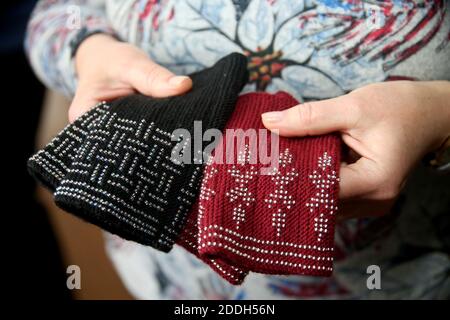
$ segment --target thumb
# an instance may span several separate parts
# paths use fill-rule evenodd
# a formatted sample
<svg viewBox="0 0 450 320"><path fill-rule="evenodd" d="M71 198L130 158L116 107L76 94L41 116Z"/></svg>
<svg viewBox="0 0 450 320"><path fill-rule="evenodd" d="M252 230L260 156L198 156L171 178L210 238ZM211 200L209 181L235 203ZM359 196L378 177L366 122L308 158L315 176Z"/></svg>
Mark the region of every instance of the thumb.
<svg viewBox="0 0 450 320"><path fill-rule="evenodd" d="M155 63L149 59L144 58L135 63L131 69L124 75L125 79L124 80L132 86L136 90L143 94L155 97L167 97L184 93L192 88L192 80L186 76L177 76L165 68Z"/></svg>
<svg viewBox="0 0 450 320"><path fill-rule="evenodd" d="M282 111L270 112L262 114L262 120L265 127L270 130L278 130L279 135L288 137L295 136L318 135L350 128L356 121L356 114L350 110L350 104L346 103L345 95L337 98L300 104Z"/></svg>

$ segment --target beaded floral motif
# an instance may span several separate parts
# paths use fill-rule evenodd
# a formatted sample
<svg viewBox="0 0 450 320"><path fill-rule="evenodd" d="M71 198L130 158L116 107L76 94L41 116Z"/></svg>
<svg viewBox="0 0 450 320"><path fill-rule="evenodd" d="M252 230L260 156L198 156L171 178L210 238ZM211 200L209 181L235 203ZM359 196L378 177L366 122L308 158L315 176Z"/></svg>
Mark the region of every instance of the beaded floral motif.
<svg viewBox="0 0 450 320"><path fill-rule="evenodd" d="M269 194L265 201L269 209L276 209L272 214L272 225L276 230L278 236L280 236L282 231L285 227L286 215L291 209L295 202L293 195L289 194L286 188L289 183L294 180L295 177L298 177L298 173L296 169L292 167L289 169L286 168L292 163L293 157L288 148L286 149L280 154L278 162L279 166L273 168L271 175L272 175L271 179L275 185L275 191Z"/></svg>
<svg viewBox="0 0 450 320"><path fill-rule="evenodd" d="M328 233L329 218L337 212L337 207L330 193L330 189L338 180L336 171L332 170L331 171L333 158L326 152L324 152L323 155L318 158L318 169L313 171L313 173L309 176L317 192L310 200L306 205L312 214L316 212L316 213L320 214L314 218L314 230L317 235L317 240L321 241L324 234Z"/></svg>
<svg viewBox="0 0 450 320"><path fill-rule="evenodd" d="M234 202L238 204L233 209L233 219L236 223L236 229L239 229L240 224L245 221L245 218L247 207L256 200L252 192L250 192L248 186L250 181L257 175L258 171L256 167L252 165L249 166L249 169L243 172L241 170L245 164L249 164L251 156L248 145L245 145L244 150L241 150L238 154L238 163L241 165L233 165L232 168L227 170L237 185L228 191L226 194L230 202Z"/></svg>

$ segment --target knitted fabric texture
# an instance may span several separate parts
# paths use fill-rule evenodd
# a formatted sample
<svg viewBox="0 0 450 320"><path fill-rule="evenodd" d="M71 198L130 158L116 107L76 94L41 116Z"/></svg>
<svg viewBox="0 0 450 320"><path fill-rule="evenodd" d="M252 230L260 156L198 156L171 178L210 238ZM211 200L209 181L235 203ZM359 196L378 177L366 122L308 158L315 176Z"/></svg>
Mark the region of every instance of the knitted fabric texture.
<svg viewBox="0 0 450 320"><path fill-rule="evenodd" d="M199 216L199 201L209 200L210 195L203 187L210 176L208 172L209 170L209 165L206 166L204 174L199 198L192 208L182 232L179 237L177 244L185 249L208 265L213 270L222 277L232 284L237 285L241 284L244 280L248 273L248 271L240 266L226 260L219 256L215 257L205 257L200 255L198 246L199 242L199 236L201 232L199 229L199 220L201 216Z"/></svg>
<svg viewBox="0 0 450 320"><path fill-rule="evenodd" d="M39 151L29 159L27 164L29 173L39 182L53 192L67 173L71 164L75 158L79 149L86 137L94 121L110 107L104 102L96 105L91 111L84 114L71 124L66 126L56 137L41 150Z"/></svg>
<svg viewBox="0 0 450 320"><path fill-rule="evenodd" d="M335 216L337 208L338 186L338 172L340 160L340 139L334 134L315 137L293 138L279 138L279 156L275 166L263 164L251 157L259 153L258 146L249 139L231 149L227 145L236 132L225 131L224 138L217 148L214 156L205 168L199 199L180 238L178 243L207 263L217 272L232 284L238 284L242 282L249 271L270 274L293 274L329 276L332 270ZM263 93L250 93L240 97L235 110L225 129L262 129L261 114L268 111L282 110L299 103L288 94L281 92L274 95ZM238 160L233 163L226 163L224 155L231 154ZM266 141L267 151L271 148L270 135L258 139ZM262 167L269 168L270 174L261 174ZM223 163L217 162L221 158ZM216 152L221 148L222 152Z"/></svg>
<svg viewBox="0 0 450 320"><path fill-rule="evenodd" d="M29 168L40 181L52 189L56 186L54 197L58 206L121 237L154 247L163 251L170 250L184 223L186 216L197 196L202 172L202 163L193 161L203 150L195 150L188 137L173 135L175 129L184 129L191 137L194 133L194 121L201 121L202 132L210 128L222 129L233 111L238 94L247 81L246 57L235 53L223 58L211 68L191 75L193 86L192 90L184 95L162 99L151 98L138 94L125 97L99 106L102 111L84 122L78 122L76 126L86 128L76 141L69 141L65 145L71 144L70 156L58 158L61 151L54 151L62 139L56 139L39 154L39 159L46 158L44 165L36 166L37 155L30 159ZM190 163L178 161L173 154L190 154ZM47 170L59 163L58 170ZM62 133L72 132L74 128L67 128ZM54 178L41 178L50 176Z"/></svg>

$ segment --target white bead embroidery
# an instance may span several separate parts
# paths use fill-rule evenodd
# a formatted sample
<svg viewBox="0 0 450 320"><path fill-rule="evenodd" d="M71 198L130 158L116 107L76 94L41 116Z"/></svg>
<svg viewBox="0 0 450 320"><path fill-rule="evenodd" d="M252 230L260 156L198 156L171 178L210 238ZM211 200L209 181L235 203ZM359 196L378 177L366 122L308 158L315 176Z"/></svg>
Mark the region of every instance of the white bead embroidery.
<svg viewBox="0 0 450 320"><path fill-rule="evenodd" d="M209 156L207 161L205 167L203 178L201 185L199 197L200 201L201 200L199 205L198 212L197 222L197 226L200 226L202 220L204 216L205 211L205 207L203 205L203 201L208 201L216 194L215 190L207 186L209 181L214 175L218 173L217 169L211 166L213 162L213 156ZM199 228L197 233L201 234L201 229ZM199 241L199 237L197 240Z"/></svg>
<svg viewBox="0 0 450 320"><path fill-rule="evenodd" d="M239 240L253 242L257 244L264 245L274 245L286 247L293 247L291 248L310 250L326 252L329 251L334 251L334 247L323 247L314 245L310 245L298 243L281 241L267 240L259 239L251 236L243 235L235 231L215 224L203 227L203 232L209 231L211 229L221 233L226 233L231 235L239 239Z"/></svg>
<svg viewBox="0 0 450 320"><path fill-rule="evenodd" d="M249 191L248 186L249 183L259 171L252 164L249 169L244 172L241 172L241 168L243 168L245 164L249 164L251 154L248 145L245 145L244 150L241 150L238 154L238 161L239 165L233 165L232 168L227 170L237 185L225 193L230 202L239 202L233 209L233 219L236 223L236 229L239 229L241 223L245 221L245 217L247 208L251 203L255 201L253 194Z"/></svg>
<svg viewBox="0 0 450 320"><path fill-rule="evenodd" d="M206 163L204 174L199 196L200 200L208 200L216 194L216 191L209 187L207 187L209 181L214 175L218 173L218 172L217 168L212 167L211 165L213 161L213 157L209 157Z"/></svg>
<svg viewBox="0 0 450 320"><path fill-rule="evenodd" d="M154 232L154 225L158 225L160 221L147 222L151 216L140 211L146 208L157 210L162 213L169 204L167 199L172 189L172 185L178 175L182 175L184 164L177 164L171 161L171 150L176 142L171 141L172 134L157 127L153 122L149 123L144 119L138 121L122 118L106 109L110 107L103 103L101 113L89 125L89 133L73 125L70 129L84 135L77 137L77 141L82 138L83 144L76 150L71 139L61 140L55 138L54 143L58 143L58 156L54 156L54 150L40 152L33 158L41 167L52 169L47 171L60 181L65 175L62 169L69 173L74 173L80 177L80 181L66 181L73 184L70 188L63 185L56 189L55 196L60 195L81 199L94 207L98 207L122 220L127 223L147 232ZM188 179L188 185L177 191L177 209L170 213L173 217L172 221L182 221L195 199L197 184L202 171L199 165ZM162 244L169 245L178 234L174 229L175 224L164 225L164 231L160 236ZM62 155L71 155L73 161L70 169L57 159ZM137 220L125 213L128 209L142 217ZM135 207L129 207L124 204L130 199ZM91 187L81 182L87 178L91 183ZM118 169L113 172L113 167Z"/></svg>
<svg viewBox="0 0 450 320"><path fill-rule="evenodd" d="M39 167L57 181L60 181L68 170L67 163L61 162L61 158L66 157L72 161L83 151L79 149L79 145L83 142L88 133L86 129L91 129L95 124L109 108L109 107L104 101L95 106L94 110L81 116L74 124L66 126L60 134L54 138L52 140L45 149L41 150L31 157L29 161Z"/></svg>
<svg viewBox="0 0 450 320"><path fill-rule="evenodd" d="M293 156L289 151L289 149L285 149L279 156L279 168L274 167L271 173L272 177L271 180L275 183L275 188L274 192L270 193L264 201L265 201L269 209L276 209L272 214L272 225L276 230L277 237L281 235L281 231L285 228L286 215L291 209L295 203L292 195L288 194L286 188L289 182L293 181L295 177L299 177L296 168L292 167L288 171L287 167L292 163Z"/></svg>
<svg viewBox="0 0 450 320"><path fill-rule="evenodd" d="M329 232L328 226L329 224L329 217L336 213L337 207L332 198L329 190L337 183L338 179L336 172L330 169L332 165L332 157L325 152L318 159L318 169L313 171L313 172L309 177L314 185L317 192L306 205L312 214L318 210L319 216L314 218L314 230L317 234L317 240L321 241L324 234Z"/></svg>
<svg viewBox="0 0 450 320"><path fill-rule="evenodd" d="M224 276L234 278L232 279L238 280L235 276L235 275L228 272L224 269L222 268L220 264L217 263L215 259L209 259L209 263L210 262L216 267L218 271L224 275ZM198 251L199 243L194 243L185 237L183 237L179 240L183 241L186 245L190 247L196 252ZM235 272L240 274L241 276L246 274L247 273L240 268L232 265L228 265L228 267L229 267L235 271ZM188 231L192 229L190 229L187 225L185 231L192 237L197 238L198 241L200 241L200 238L197 233L193 233Z"/></svg>

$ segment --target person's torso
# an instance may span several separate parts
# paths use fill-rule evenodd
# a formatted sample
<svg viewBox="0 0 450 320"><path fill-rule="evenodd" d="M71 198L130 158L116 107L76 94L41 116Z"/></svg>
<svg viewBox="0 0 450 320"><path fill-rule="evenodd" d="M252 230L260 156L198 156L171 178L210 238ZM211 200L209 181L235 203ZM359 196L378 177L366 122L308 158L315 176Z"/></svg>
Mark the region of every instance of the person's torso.
<svg viewBox="0 0 450 320"><path fill-rule="evenodd" d="M230 52L241 52L249 57L250 82L243 91L286 91L301 101L334 97L370 83L400 79L427 80L450 80L450 2L442 0L391 0L387 1L329 0L178 0L172 1L142 0L106 0L108 19L123 40L135 44L146 51L153 60L179 74L187 74L208 67ZM365 220L352 220L338 225L336 235L337 258L335 276L329 279L297 277L252 276L239 288L232 288L193 257L177 248L169 256L132 243L115 245L117 239L108 241L110 252L125 280L139 297L226 298L333 297L340 296L361 297L369 294L364 286L365 268L372 263L386 264L385 270L396 275L412 275L403 281L419 282L408 270L419 272L422 278L435 279L424 284L424 290L435 285L436 274L445 274L449 259L437 254L421 260L412 249L404 256L404 248L417 248L417 239L401 231L406 227L421 235L420 246L436 246L435 235L427 224L448 206L448 202L438 206L429 204L441 196L438 190L448 196L450 190L440 188L426 175L427 184L414 183L418 187L408 193L420 192L423 198L406 195L401 207L395 209L399 214L391 221L377 222L376 226ZM428 222L421 220L424 206L427 210ZM393 288L389 294L397 294L395 283L385 283ZM130 274L131 259L140 263L132 265L136 274ZM154 275L161 281L157 286L150 280ZM408 225L409 221L422 221L414 226ZM150 281L135 281L137 276ZM416 264L412 269L409 260ZM404 260L397 260L401 253Z"/></svg>
<svg viewBox="0 0 450 320"><path fill-rule="evenodd" d="M181 0L171 1L107 0L107 12L109 20L122 38L141 47L157 62L180 74L186 74L211 65L230 52L241 52L249 57L250 83L244 91L287 91L298 99L321 99L337 96L366 84L395 79L450 80L450 25L449 2L444 0L367 1L311 0Z"/></svg>

